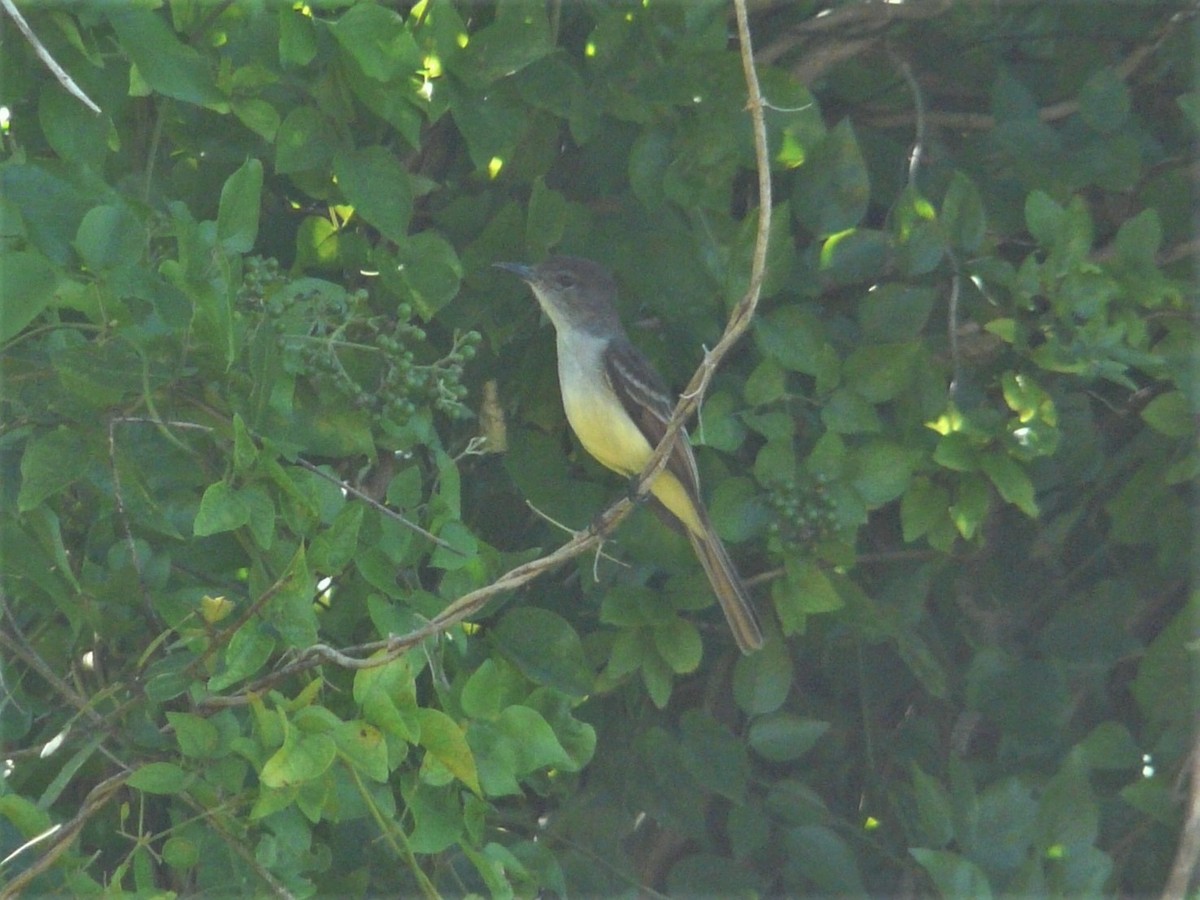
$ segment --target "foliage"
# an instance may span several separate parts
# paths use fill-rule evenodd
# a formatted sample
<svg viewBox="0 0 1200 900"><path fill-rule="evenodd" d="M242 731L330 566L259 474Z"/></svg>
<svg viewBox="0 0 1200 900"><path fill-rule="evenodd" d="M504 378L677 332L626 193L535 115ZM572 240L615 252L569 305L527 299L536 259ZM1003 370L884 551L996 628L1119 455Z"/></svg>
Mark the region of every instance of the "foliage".
<svg viewBox="0 0 1200 900"><path fill-rule="evenodd" d="M638 510L596 559L551 575L382 666L286 666L317 642L361 657L563 537L526 506L580 529L623 488L570 442L557 396L551 339L524 287L489 264L566 252L598 259L617 272L632 336L674 384L684 383L746 287L755 232L752 144L731 9L719 2L213 4L174 0L165 4L60 4L29 11L32 29L104 112L95 117L65 92L5 18L0 101L10 112L0 166L2 647L0 880L50 894L293 895L724 893L1148 894L1162 890L1183 813L1175 786L1191 745L1194 704L1193 483L1196 475L1191 152L1200 122L1188 23L1171 4L867 4L759 3L753 11L776 194L767 280L753 331L717 373L694 433L714 521L755 588L771 640L758 655L737 657L687 543Z"/></svg>

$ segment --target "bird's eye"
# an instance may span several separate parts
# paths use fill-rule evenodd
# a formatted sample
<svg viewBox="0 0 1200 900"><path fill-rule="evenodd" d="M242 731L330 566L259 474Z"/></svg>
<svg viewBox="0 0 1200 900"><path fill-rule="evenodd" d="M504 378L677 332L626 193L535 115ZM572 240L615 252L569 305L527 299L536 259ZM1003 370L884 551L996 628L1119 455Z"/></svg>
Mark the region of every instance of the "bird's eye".
<svg viewBox="0 0 1200 900"><path fill-rule="evenodd" d="M569 273L564 272L557 275L555 279L559 288L564 289L568 289L575 286L575 278Z"/></svg>

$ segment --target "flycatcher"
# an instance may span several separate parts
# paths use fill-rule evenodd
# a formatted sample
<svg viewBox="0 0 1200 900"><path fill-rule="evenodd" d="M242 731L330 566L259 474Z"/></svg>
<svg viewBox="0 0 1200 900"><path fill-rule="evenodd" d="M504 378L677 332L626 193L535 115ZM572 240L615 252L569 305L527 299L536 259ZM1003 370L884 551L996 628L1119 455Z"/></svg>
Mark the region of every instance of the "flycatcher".
<svg viewBox="0 0 1200 900"><path fill-rule="evenodd" d="M570 257L554 257L536 266L507 263L495 264L523 278L555 327L560 388L567 419L583 447L602 465L627 477L640 473L665 432L673 407L670 394L649 361L630 343L617 315L615 282L604 268L589 260ZM681 432L668 462L650 486L652 496L687 535L705 571L741 651L747 654L763 646L763 637L743 583L711 523L701 498L697 466L686 432Z"/></svg>

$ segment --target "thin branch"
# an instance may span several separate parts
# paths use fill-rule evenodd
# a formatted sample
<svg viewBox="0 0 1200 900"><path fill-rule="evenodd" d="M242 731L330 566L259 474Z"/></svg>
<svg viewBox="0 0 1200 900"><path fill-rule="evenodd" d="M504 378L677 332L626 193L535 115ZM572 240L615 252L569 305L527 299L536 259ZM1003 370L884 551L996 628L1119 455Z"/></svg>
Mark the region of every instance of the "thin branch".
<svg viewBox="0 0 1200 900"><path fill-rule="evenodd" d="M1200 7L1194 6L1190 9L1177 11L1158 30L1151 40L1134 48L1113 70L1122 81L1128 81L1152 56L1174 32L1186 22L1200 14ZM955 130L990 130L996 126L996 119L991 114L947 111L930 111L926 119L933 124ZM919 109L909 111L873 110L869 106L863 115L856 115L856 119L873 126L883 128L909 125L924 112ZM1039 109L1037 118L1044 123L1052 123L1069 117L1079 111L1079 102L1076 97L1055 102Z"/></svg>
<svg viewBox="0 0 1200 900"><path fill-rule="evenodd" d="M325 645L314 645L300 652L296 660L249 685L241 694L207 698L199 703L200 708L219 708L244 705L252 697L286 678L325 663L356 670L383 665L430 637L436 636L468 618L501 594L514 590L575 558L601 542L634 507L634 501L626 496L605 510L588 530L576 534L572 539L549 554L516 567L485 586L464 595L449 605L425 625L407 634L338 650Z"/></svg>
<svg viewBox="0 0 1200 900"><path fill-rule="evenodd" d="M15 657L19 658L27 665L67 702L90 720L93 726L101 728L108 728L106 719L93 708L94 701L80 695L50 667L29 643L21 631L15 618L9 609L4 597L0 595L0 612L7 618L12 634L0 628L0 645Z"/></svg>
<svg viewBox="0 0 1200 900"><path fill-rule="evenodd" d="M0 900L10 900L19 896L26 887L38 876L50 868L54 863L71 845L88 820L119 794L119 790L134 772L124 771L112 776L97 784L87 795L78 813L56 832L53 844L27 868L0 889Z"/></svg>
<svg viewBox="0 0 1200 900"><path fill-rule="evenodd" d="M734 309L723 335L714 348L706 354L704 360L683 392L660 442L637 481L636 496L641 499L646 496L655 477L662 471L686 420L698 405L717 366L750 325L759 299L765 274L772 204L770 169L764 112L765 103L757 77L745 0L734 0L741 57L748 94L747 107L750 113L754 139L759 198L757 237L753 253L749 283L745 294Z"/></svg>
<svg viewBox="0 0 1200 900"><path fill-rule="evenodd" d="M295 462L300 466L335 485L339 486L342 490L371 506L379 512L424 537L439 547L461 556L465 555L462 551L413 522L346 482L322 471L315 465L297 456Z"/></svg>
<svg viewBox="0 0 1200 900"><path fill-rule="evenodd" d="M580 532L558 521L538 508L531 502L526 499L526 506L538 517L567 534L577 536ZM593 576L595 580L599 581L597 570L599 559L603 558L619 566L627 569L632 568L629 564L603 551L603 541L596 551L593 567Z"/></svg>
<svg viewBox="0 0 1200 900"><path fill-rule="evenodd" d="M71 77L57 62L38 38L14 4L14 0L0 0L0 4L35 50L36 54L55 76L61 85L95 114L102 114L101 110L76 83Z"/></svg>
<svg viewBox="0 0 1200 900"><path fill-rule="evenodd" d="M926 126L926 105L923 92L908 62L896 52L894 48L889 48L889 53L908 85L912 96L915 118L914 139L910 154L908 172L908 184L911 189L919 191L918 178L921 162L923 158L927 131Z"/></svg>
<svg viewBox="0 0 1200 900"><path fill-rule="evenodd" d="M1190 800L1186 823L1182 830L1175 858L1163 894L1163 898L1179 898L1187 896L1191 885L1195 882L1200 864L1200 745L1194 741L1190 759ZM1200 735L1200 721L1198 721L1194 734Z"/></svg>

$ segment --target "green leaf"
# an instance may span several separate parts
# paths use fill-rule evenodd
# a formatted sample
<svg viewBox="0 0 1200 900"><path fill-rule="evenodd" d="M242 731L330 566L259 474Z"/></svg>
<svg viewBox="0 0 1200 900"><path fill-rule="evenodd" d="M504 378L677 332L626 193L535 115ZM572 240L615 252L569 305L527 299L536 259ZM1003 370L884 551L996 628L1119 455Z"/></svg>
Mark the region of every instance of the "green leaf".
<svg viewBox="0 0 1200 900"><path fill-rule="evenodd" d="M385 146L373 145L361 149L339 151L334 158L334 172L342 194L360 216L391 240L399 244L405 243L412 210L412 190L410 176Z"/></svg>
<svg viewBox="0 0 1200 900"><path fill-rule="evenodd" d="M951 518L961 535L968 540L972 538L986 517L990 504L990 497L986 482L977 477L968 476L959 480L955 494L955 501L950 507Z"/></svg>
<svg viewBox="0 0 1200 900"><path fill-rule="evenodd" d="M852 483L869 508L876 508L902 495L909 487L913 471L922 455L919 451L884 440L875 440L854 450L855 472Z"/></svg>
<svg viewBox="0 0 1200 900"><path fill-rule="evenodd" d="M755 320L756 335L764 351L789 370L815 375L821 363L824 348L826 344L823 327L815 314L793 305L788 305Z"/></svg>
<svg viewBox="0 0 1200 900"><path fill-rule="evenodd" d="M456 786L432 786L419 781L414 787L404 791L404 798L408 811L413 816L414 828L407 842L412 851L423 854L439 853L454 845L462 838L464 826L463 805L459 797L461 789Z"/></svg>
<svg viewBox="0 0 1200 900"><path fill-rule="evenodd" d="M1131 103L1129 91L1120 75L1112 68L1105 67L1094 73L1082 87L1079 97L1079 109L1081 118L1094 130L1103 134L1111 133L1122 127L1128 119L1131 108Z"/></svg>
<svg viewBox="0 0 1200 900"><path fill-rule="evenodd" d="M460 701L464 713L473 718L493 719L498 717L503 709L520 701L528 691L528 681L512 666L505 661L488 658L484 660L463 685Z"/></svg>
<svg viewBox="0 0 1200 900"><path fill-rule="evenodd" d="M407 658L402 656L382 664L357 671L354 678L353 695L367 721L378 727L387 735L397 737L402 741L413 743L418 739L420 731L417 709L415 678L411 665Z"/></svg>
<svg viewBox="0 0 1200 900"><path fill-rule="evenodd" d="M190 713L168 711L166 714L167 720L174 730L176 740L182 753L186 756L201 758L212 758L220 747L220 735L218 729L209 719Z"/></svg>
<svg viewBox="0 0 1200 900"><path fill-rule="evenodd" d="M786 577L776 582L780 591L773 593L781 620L784 624L786 633L792 633L788 626L792 624L792 631L799 627L807 615L834 611L841 608L844 602L820 567L809 559L790 557L785 561Z"/></svg>
<svg viewBox="0 0 1200 900"><path fill-rule="evenodd" d="M958 897L971 897L980 900L989 900L992 895L991 886L986 875L975 863L957 853L951 851L922 848L909 848L909 852L927 872L941 896L949 898Z"/></svg>
<svg viewBox="0 0 1200 900"><path fill-rule="evenodd" d="M746 379L743 388L743 396L746 404L750 406L766 406L786 397L788 386L788 376L784 368L772 358L762 360Z"/></svg>
<svg viewBox="0 0 1200 900"><path fill-rule="evenodd" d="M684 768L705 789L738 803L742 802L745 795L749 770L749 760L742 742L717 721L706 711L691 709L683 714L680 721L681 735L680 752Z"/></svg>
<svg viewBox="0 0 1200 900"><path fill-rule="evenodd" d="M495 639L502 652L529 678L538 683L554 687L573 696L583 696L592 690L594 676L587 664L579 636L567 621L553 612L535 607L518 607L507 613L495 628Z"/></svg>
<svg viewBox="0 0 1200 900"><path fill-rule="evenodd" d="M224 653L225 668L213 676L208 683L209 692L218 692L253 675L262 669L274 650L275 642L261 622L252 620L242 625L232 636Z"/></svg>
<svg viewBox="0 0 1200 900"><path fill-rule="evenodd" d="M464 62L469 60L471 75L485 82L510 76L543 57L554 49L545 9L535 4L512 3L498 5L495 21L472 36Z"/></svg>
<svg viewBox="0 0 1200 900"><path fill-rule="evenodd" d="M4 286L0 294L0 342L5 342L19 333L49 306L54 297L57 273L46 258L35 252L0 253L0 285Z"/></svg>
<svg viewBox="0 0 1200 900"><path fill-rule="evenodd" d="M943 230L937 221L936 211L930 202L914 188L907 187L894 202L891 215L891 232L894 237L893 247L896 263L901 273L910 276L923 275L933 271L941 261L946 251L946 240Z"/></svg>
<svg viewBox="0 0 1200 900"><path fill-rule="evenodd" d="M740 657L735 664L733 686L734 697L740 709L748 715L759 715L777 710L785 701L791 690L793 675L793 666L787 643L779 640L768 640L758 652Z"/></svg>
<svg viewBox="0 0 1200 900"><path fill-rule="evenodd" d="M912 786L917 808L917 819L921 829L920 836L920 843L939 848L945 847L954 838L953 807L949 793L943 784L923 771L918 765L912 764Z"/></svg>
<svg viewBox="0 0 1200 900"><path fill-rule="evenodd" d="M313 17L304 13L302 9L284 4L278 8L279 40L279 60L284 67L302 67L309 64L315 57L318 51L316 30Z"/></svg>
<svg viewBox="0 0 1200 900"><path fill-rule="evenodd" d="M74 243L85 265L94 272L104 272L134 266L141 260L146 247L147 237L145 226L123 205L102 205L89 210L80 224Z"/></svg>
<svg viewBox="0 0 1200 900"><path fill-rule="evenodd" d="M269 144L273 144L277 136L281 122L281 118L276 108L266 101L259 98L249 98L233 101L232 108L234 113L243 124Z"/></svg>
<svg viewBox="0 0 1200 900"><path fill-rule="evenodd" d="M205 491L200 503L193 526L193 533L199 537L234 530L248 523L250 514L248 506L241 496L224 480L212 484Z"/></svg>
<svg viewBox="0 0 1200 900"><path fill-rule="evenodd" d="M0 171L0 196L8 209L17 210L32 248L39 250L51 261L60 265L72 263L71 242L74 238L83 215L95 202L90 193L81 190L79 186L36 165L23 165L8 161Z"/></svg>
<svg viewBox="0 0 1200 900"><path fill-rule="evenodd" d="M533 181L526 216L525 247L536 256L544 255L561 240L567 224L568 202L562 194L546 186L544 178L540 177Z"/></svg>
<svg viewBox="0 0 1200 900"><path fill-rule="evenodd" d="M1084 764L1092 769L1109 770L1131 770L1142 763L1142 754L1134 738L1126 726L1119 722L1108 720L1099 723L1076 747Z"/></svg>
<svg viewBox="0 0 1200 900"><path fill-rule="evenodd" d="M328 528L319 533L312 543L309 555L313 569L326 575L337 573L352 561L358 549L359 532L366 508L360 504L350 503L342 508Z"/></svg>
<svg viewBox="0 0 1200 900"><path fill-rule="evenodd" d="M1196 427L1186 396L1183 392L1176 390L1161 394L1153 399L1141 411L1141 418L1154 430L1169 437L1176 438L1188 437L1195 433Z"/></svg>
<svg viewBox="0 0 1200 900"><path fill-rule="evenodd" d="M830 236L821 246L819 262L822 277L835 284L847 284L874 280L880 276L888 262L891 249L889 237L880 231L862 228L852 228Z"/></svg>
<svg viewBox="0 0 1200 900"><path fill-rule="evenodd" d="M169 762L152 762L141 766L135 770L126 782L128 787L152 794L173 795L182 793L193 777L177 765Z"/></svg>
<svg viewBox="0 0 1200 900"><path fill-rule="evenodd" d="M396 271L387 283L398 288L397 293L408 301L423 320L428 321L458 295L464 273L461 261L453 247L445 238L433 231L425 231L411 236L401 242L396 251Z"/></svg>
<svg viewBox="0 0 1200 900"><path fill-rule="evenodd" d="M745 439L746 431L737 414L738 406L734 392L718 390L711 393L704 402L697 427L692 437L694 444L706 446L731 454L740 447Z"/></svg>
<svg viewBox="0 0 1200 900"><path fill-rule="evenodd" d="M374 781L381 783L387 782L389 775L388 763L389 753L388 743L381 730L361 720L340 723L332 733L338 752L343 760L354 769Z"/></svg>
<svg viewBox="0 0 1200 900"><path fill-rule="evenodd" d="M416 715L420 728L419 744L427 751L426 764L432 758L477 795L482 793L478 778L475 760L463 730L448 716L439 710L428 708L418 708Z"/></svg>
<svg viewBox="0 0 1200 900"><path fill-rule="evenodd" d="M300 543L287 568L270 588L273 592L263 608L262 617L277 629L289 647L307 647L317 641L317 620L314 602L316 591L316 580L308 567L304 543Z"/></svg>
<svg viewBox="0 0 1200 900"><path fill-rule="evenodd" d="M332 124L316 108L305 106L296 106L288 113L280 124L275 139L275 169L280 175L321 169L333 158L340 144Z"/></svg>
<svg viewBox="0 0 1200 900"><path fill-rule="evenodd" d="M932 458L938 465L951 470L961 472L973 472L979 468L979 454L974 442L966 433L955 431L944 435L939 439Z"/></svg>
<svg viewBox="0 0 1200 900"><path fill-rule="evenodd" d="M839 389L829 396L821 408L821 420L831 432L841 434L876 433L882 430L882 422L873 405L850 389Z"/></svg>
<svg viewBox="0 0 1200 900"><path fill-rule="evenodd" d="M23 513L34 509L49 497L56 495L80 478L83 473L69 461L88 457L88 449L79 430L61 427L52 431L37 436L30 440L21 459L21 485L17 498L17 509Z"/></svg>
<svg viewBox="0 0 1200 900"><path fill-rule="evenodd" d="M752 478L730 477L719 482L712 494L709 504L709 513L717 533L728 542L740 542L750 539L761 531L768 521L768 513L762 501L761 490Z"/></svg>
<svg viewBox="0 0 1200 900"><path fill-rule="evenodd" d="M653 629L655 646L659 654L676 674L685 674L695 671L699 666L702 655L702 643L699 633L694 624L682 618L675 618Z"/></svg>
<svg viewBox="0 0 1200 900"><path fill-rule="evenodd" d="M181 653L170 654L156 660L146 667L142 677L147 697L158 703L165 702L179 696L193 687L196 678L187 670L196 658L191 653Z"/></svg>
<svg viewBox="0 0 1200 900"><path fill-rule="evenodd" d="M1158 212L1153 209L1147 209L1122 223L1112 243L1113 256L1123 266L1136 272L1156 268L1157 264L1156 256L1161 247L1163 238L1163 226Z"/></svg>
<svg viewBox="0 0 1200 900"><path fill-rule="evenodd" d="M869 341L882 343L915 339L922 331L929 317L936 295L933 289L908 286L900 283L891 283L878 286L868 292L859 302L857 315L865 336Z"/></svg>
<svg viewBox="0 0 1200 900"><path fill-rule="evenodd" d="M1004 453L990 453L980 457L979 462L980 468L992 482L1003 499L1014 505L1031 518L1037 518L1038 512L1033 484L1027 472L1016 460Z"/></svg>
<svg viewBox="0 0 1200 900"><path fill-rule="evenodd" d="M105 13L119 38L121 48L131 57L142 80L158 93L189 103L206 106L221 111L227 111L226 97L216 86L209 60L194 48L182 43L168 27L162 15L149 9L121 6Z"/></svg>
<svg viewBox="0 0 1200 900"><path fill-rule="evenodd" d="M297 786L320 778L331 766L336 756L336 744L332 737L324 733L304 732L293 726L288 728L283 745L265 761L259 777L264 786L275 789Z"/></svg>
<svg viewBox="0 0 1200 900"><path fill-rule="evenodd" d="M903 538L907 542L915 541L945 520L950 503L949 494L944 487L922 477L916 477L901 499L900 512Z"/></svg>
<svg viewBox="0 0 1200 900"><path fill-rule="evenodd" d="M517 752L516 772L522 777L538 770L548 767L567 770L575 770L575 764L567 754L551 727L538 711L523 705L512 705L503 710L496 722L496 727L511 740Z"/></svg>
<svg viewBox="0 0 1200 900"><path fill-rule="evenodd" d="M666 896L683 897L745 897L758 896L759 876L744 868L731 865L727 858L713 854L703 853L691 853L675 862L667 876Z"/></svg>
<svg viewBox="0 0 1200 900"><path fill-rule="evenodd" d="M801 717L789 712L781 711L758 717L751 725L749 733L749 745L760 757L773 762L785 762L797 759L807 753L829 729L831 723Z"/></svg>
<svg viewBox="0 0 1200 900"><path fill-rule="evenodd" d="M1059 239L1066 217L1066 211L1043 191L1035 190L1028 195L1025 205L1025 221L1030 234L1043 246L1048 247L1053 246Z"/></svg>
<svg viewBox="0 0 1200 900"><path fill-rule="evenodd" d="M840 896L864 896L867 892L862 882L855 856L846 842L832 830L822 825L804 825L786 830L783 845L787 870L800 875L823 895Z"/></svg>
<svg viewBox="0 0 1200 900"><path fill-rule="evenodd" d="M793 209L798 222L818 236L828 236L857 226L865 214L870 195L869 174L849 119L844 119L814 147L811 156L798 168L792 196Z"/></svg>
<svg viewBox="0 0 1200 900"><path fill-rule="evenodd" d="M40 93L38 107L38 118L43 132L54 152L64 159L99 168L109 150L108 142L113 123L107 115L97 115L60 87L47 84Z"/></svg>
<svg viewBox="0 0 1200 900"><path fill-rule="evenodd" d="M194 841L181 837L175 836L164 841L162 848L163 861L171 868L181 873L192 870L201 860L199 845Z"/></svg>
<svg viewBox="0 0 1200 900"><path fill-rule="evenodd" d="M445 89L450 98L450 109L455 123L466 141L471 161L479 171L488 172L498 163L502 166L508 162L522 134L528 125L527 111L509 98L503 91L483 96L447 85Z"/></svg>
<svg viewBox="0 0 1200 900"><path fill-rule="evenodd" d="M854 351L844 362L843 375L846 385L854 389L869 402L876 404L895 398L910 388L916 365L923 348L916 342L905 342L863 346Z"/></svg>
<svg viewBox="0 0 1200 900"><path fill-rule="evenodd" d="M641 677L651 700L658 709L665 709L670 700L674 683L674 676L666 662L655 653L649 654L643 652L640 664Z"/></svg>
<svg viewBox="0 0 1200 900"><path fill-rule="evenodd" d="M1132 693L1143 716L1156 723L1170 722L1180 710L1191 709L1195 686L1195 625L1200 615L1200 592L1193 590L1188 600L1151 642L1139 664L1137 674L1132 685Z"/></svg>
<svg viewBox="0 0 1200 900"><path fill-rule="evenodd" d="M961 172L954 171L944 198L940 217L942 229L952 245L963 252L974 253L981 247L986 233L986 220L982 198L973 181Z"/></svg>
<svg viewBox="0 0 1200 900"><path fill-rule="evenodd" d="M385 82L416 71L421 65L421 53L413 37L405 27L403 20L396 12L376 4L358 4L347 10L330 28L339 45L359 66L368 77Z"/></svg>
<svg viewBox="0 0 1200 900"><path fill-rule="evenodd" d="M217 237L223 248L230 253L248 253L254 246L258 231L263 173L262 163L256 159L249 159L225 181L221 191L217 221Z"/></svg>

